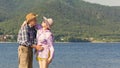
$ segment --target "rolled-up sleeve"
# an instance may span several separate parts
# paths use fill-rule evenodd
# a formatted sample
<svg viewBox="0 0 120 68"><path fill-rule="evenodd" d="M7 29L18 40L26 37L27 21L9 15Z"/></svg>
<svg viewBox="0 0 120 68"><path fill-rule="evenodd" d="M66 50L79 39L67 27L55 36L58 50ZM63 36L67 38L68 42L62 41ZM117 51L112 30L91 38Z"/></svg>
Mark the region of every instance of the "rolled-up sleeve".
<svg viewBox="0 0 120 68"><path fill-rule="evenodd" d="M40 24L36 24L35 28L38 30L43 28L42 27Z"/></svg>

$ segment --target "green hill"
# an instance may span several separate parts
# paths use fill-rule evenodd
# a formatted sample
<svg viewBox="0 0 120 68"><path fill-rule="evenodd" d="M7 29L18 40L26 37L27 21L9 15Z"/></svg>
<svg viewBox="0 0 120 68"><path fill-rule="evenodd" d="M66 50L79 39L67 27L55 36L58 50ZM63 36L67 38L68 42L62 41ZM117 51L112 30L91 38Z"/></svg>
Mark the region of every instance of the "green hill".
<svg viewBox="0 0 120 68"><path fill-rule="evenodd" d="M0 35L13 35L12 42L13 40L15 41L18 30L19 29L21 24L25 19L25 15L30 12L33 12L38 14L39 16L38 21L40 24L42 20L42 16L52 17L53 18L55 23L53 27L53 32L55 36L55 40L58 41L74 42L81 41L108 41L108 42L112 41L116 41L116 42L120 41L120 28L119 30L120 24L120 9L117 7L102 6L102 5L88 3L81 0L0 0ZM11 41L11 38L8 38L10 39L6 41Z"/></svg>

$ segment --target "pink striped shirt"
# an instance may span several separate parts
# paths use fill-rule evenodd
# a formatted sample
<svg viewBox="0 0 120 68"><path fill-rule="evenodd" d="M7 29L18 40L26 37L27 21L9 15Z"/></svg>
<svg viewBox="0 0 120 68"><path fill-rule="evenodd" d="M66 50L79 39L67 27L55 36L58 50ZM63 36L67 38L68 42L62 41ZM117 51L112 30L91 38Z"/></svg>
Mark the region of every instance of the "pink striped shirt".
<svg viewBox="0 0 120 68"><path fill-rule="evenodd" d="M49 56L48 54L50 50L50 56L52 59L54 54L53 40L53 35L51 31L49 30L45 30L39 25L37 25L36 28L38 29L37 32L37 45L43 45L41 46L45 49L42 51L38 51L38 57L43 58L48 58Z"/></svg>

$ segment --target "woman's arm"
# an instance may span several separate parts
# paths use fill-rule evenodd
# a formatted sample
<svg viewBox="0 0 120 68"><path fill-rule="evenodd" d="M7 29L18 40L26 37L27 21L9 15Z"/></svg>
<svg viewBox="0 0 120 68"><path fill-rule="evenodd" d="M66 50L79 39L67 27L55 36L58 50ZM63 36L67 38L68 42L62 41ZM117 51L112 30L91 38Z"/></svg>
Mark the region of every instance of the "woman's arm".
<svg viewBox="0 0 120 68"><path fill-rule="evenodd" d="M26 25L27 25L27 21L24 21L22 25L20 26L23 27Z"/></svg>
<svg viewBox="0 0 120 68"><path fill-rule="evenodd" d="M43 27L39 24L36 24L35 26L35 30L36 28L37 30L42 28ZM23 26L27 25L28 22L26 21L25 20L21 26L21 27L25 27Z"/></svg>
<svg viewBox="0 0 120 68"><path fill-rule="evenodd" d="M50 55L48 59L48 63L52 63L51 62L54 56L54 50L53 43L54 39L53 41L53 35L51 33L50 36L48 38L48 43L50 51Z"/></svg>
<svg viewBox="0 0 120 68"><path fill-rule="evenodd" d="M37 29L37 30L42 28L43 27L39 24L36 24L35 29Z"/></svg>

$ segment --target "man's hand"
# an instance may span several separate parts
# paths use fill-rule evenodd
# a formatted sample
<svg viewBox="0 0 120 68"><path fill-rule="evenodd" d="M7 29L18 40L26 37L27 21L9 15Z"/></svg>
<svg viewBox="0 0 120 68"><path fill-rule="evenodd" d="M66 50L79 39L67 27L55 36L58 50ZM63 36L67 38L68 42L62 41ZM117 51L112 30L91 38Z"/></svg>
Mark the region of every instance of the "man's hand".
<svg viewBox="0 0 120 68"><path fill-rule="evenodd" d="M33 45L30 47L35 48L36 48L37 45Z"/></svg>
<svg viewBox="0 0 120 68"><path fill-rule="evenodd" d="M36 50L38 50L42 51L44 48L40 45L36 45Z"/></svg>

